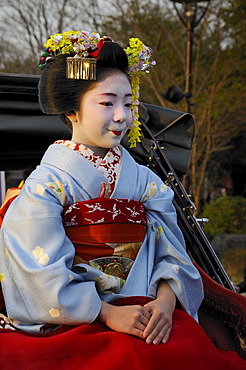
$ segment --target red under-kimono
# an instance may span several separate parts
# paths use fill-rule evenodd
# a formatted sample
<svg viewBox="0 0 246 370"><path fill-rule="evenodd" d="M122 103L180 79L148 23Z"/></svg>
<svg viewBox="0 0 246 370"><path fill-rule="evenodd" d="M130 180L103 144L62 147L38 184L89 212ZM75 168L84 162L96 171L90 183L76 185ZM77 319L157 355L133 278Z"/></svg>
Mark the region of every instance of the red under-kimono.
<svg viewBox="0 0 246 370"><path fill-rule="evenodd" d="M0 370L14 370L18 368L28 370L60 369L109 370L118 369L123 370L127 368L138 370L158 370L162 369L169 370L191 369L204 370L240 370L246 369L246 362L236 352L219 350L214 345L199 324L185 312L178 309L174 311L172 331L169 340L166 344L148 345L142 340L136 337L112 331L103 324L97 321L91 324L85 324L74 327L63 327L49 334L41 335L28 334L20 331L4 330L1 336L0 355ZM143 297L132 297L118 301L118 304L146 304L148 299Z"/></svg>

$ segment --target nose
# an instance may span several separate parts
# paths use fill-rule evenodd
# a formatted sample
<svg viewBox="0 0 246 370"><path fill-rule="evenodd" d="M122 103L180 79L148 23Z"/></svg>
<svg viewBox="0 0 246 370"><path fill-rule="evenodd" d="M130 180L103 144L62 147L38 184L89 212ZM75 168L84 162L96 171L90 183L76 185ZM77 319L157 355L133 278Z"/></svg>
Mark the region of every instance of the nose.
<svg viewBox="0 0 246 370"><path fill-rule="evenodd" d="M114 122L124 122L126 119L126 113L124 107L125 106L120 106L116 107L116 108L114 112Z"/></svg>

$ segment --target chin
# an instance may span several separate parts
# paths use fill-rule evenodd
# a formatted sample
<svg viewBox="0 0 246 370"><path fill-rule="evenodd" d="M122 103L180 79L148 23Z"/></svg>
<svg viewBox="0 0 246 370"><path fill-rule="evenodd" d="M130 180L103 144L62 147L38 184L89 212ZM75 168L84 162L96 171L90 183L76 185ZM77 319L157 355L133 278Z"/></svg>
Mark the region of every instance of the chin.
<svg viewBox="0 0 246 370"><path fill-rule="evenodd" d="M112 148L119 145L121 141L122 137L120 136L121 137L117 137L112 140L111 139L105 147L106 149L106 147L108 148Z"/></svg>

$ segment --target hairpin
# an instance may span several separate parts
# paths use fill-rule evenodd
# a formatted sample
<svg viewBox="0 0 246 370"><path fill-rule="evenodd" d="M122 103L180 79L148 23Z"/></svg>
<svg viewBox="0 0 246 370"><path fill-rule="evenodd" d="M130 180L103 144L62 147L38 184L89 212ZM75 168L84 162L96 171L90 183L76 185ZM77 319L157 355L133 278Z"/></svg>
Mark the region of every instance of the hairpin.
<svg viewBox="0 0 246 370"><path fill-rule="evenodd" d="M141 134L139 116L138 109L139 105L140 87L140 76L150 72L152 68L156 63L155 61L151 61L152 52L151 48L144 45L142 41L137 38L129 38L129 46L125 49L124 49L128 57L129 70L129 74L131 79L132 95L132 105L133 119L132 123L130 127L129 138L130 148L135 147L137 142L141 142Z"/></svg>
<svg viewBox="0 0 246 370"><path fill-rule="evenodd" d="M47 49L41 57L39 66L42 70L49 60L60 54L74 54L74 57L67 57L66 62L66 77L70 79L96 80L96 55L93 54L98 50L98 45L101 39L99 33L92 33L85 31L68 31L61 34L56 34L51 36L44 45Z"/></svg>

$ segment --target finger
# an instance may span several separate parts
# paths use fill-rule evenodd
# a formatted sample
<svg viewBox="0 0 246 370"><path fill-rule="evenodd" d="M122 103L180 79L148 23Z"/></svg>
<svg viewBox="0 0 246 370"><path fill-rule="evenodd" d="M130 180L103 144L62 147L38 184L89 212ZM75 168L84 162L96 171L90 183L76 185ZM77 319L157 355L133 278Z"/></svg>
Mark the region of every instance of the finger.
<svg viewBox="0 0 246 370"><path fill-rule="evenodd" d="M138 310L134 316L135 316L135 323L140 323L144 325L146 327L148 324L151 317L151 315L147 310L142 307L141 306L140 310Z"/></svg>
<svg viewBox="0 0 246 370"><path fill-rule="evenodd" d="M147 325L145 330L144 332L144 336L147 340L148 337L148 341L159 333L163 326L167 322L163 322L159 316L155 315L153 315L149 321L148 325Z"/></svg>
<svg viewBox="0 0 246 370"><path fill-rule="evenodd" d="M172 323L168 321L162 328L158 334L153 340L153 344L159 344L160 342L165 343L168 341L171 331L172 327Z"/></svg>
<svg viewBox="0 0 246 370"><path fill-rule="evenodd" d="M166 335L165 333L163 340L162 338L162 343L167 343L167 342L169 339L172 328L172 326L167 330Z"/></svg>
<svg viewBox="0 0 246 370"><path fill-rule="evenodd" d="M148 343L152 343L157 344L163 340L165 338L166 342L167 341L169 336L171 327L172 325L172 321L171 321L166 317L161 316L157 315L158 316L152 317L143 334L144 338L146 338L146 342Z"/></svg>
<svg viewBox="0 0 246 370"><path fill-rule="evenodd" d="M137 337L139 337L139 338L144 340L145 338L143 336L143 330L137 329L139 328L135 328L130 332L128 333Z"/></svg>
<svg viewBox="0 0 246 370"><path fill-rule="evenodd" d="M142 315L140 319L140 321L146 328L147 326L148 325L151 318L151 315L145 316L146 315Z"/></svg>
<svg viewBox="0 0 246 370"><path fill-rule="evenodd" d="M157 325L160 320L163 320L164 324L166 320L164 316L163 318L162 312L158 310L154 310L156 311L151 312L152 314L149 320L148 324L146 328L145 333L146 336L150 334Z"/></svg>
<svg viewBox="0 0 246 370"><path fill-rule="evenodd" d="M143 309L142 312L143 316L149 321L152 315L151 310L144 307L141 308Z"/></svg>
<svg viewBox="0 0 246 370"><path fill-rule="evenodd" d="M169 337L170 331L170 327L164 327L153 340L152 342L155 346L156 345L162 342L162 343L166 343Z"/></svg>
<svg viewBox="0 0 246 370"><path fill-rule="evenodd" d="M146 327L146 325L142 324L144 323L138 322L135 324L135 328L141 331L142 333L142 337L143 335L143 333Z"/></svg>
<svg viewBox="0 0 246 370"><path fill-rule="evenodd" d="M135 327L144 332L144 331L149 323L149 321L151 317L151 315L147 312L148 313L144 312L140 312L142 313L136 318L135 325Z"/></svg>
<svg viewBox="0 0 246 370"><path fill-rule="evenodd" d="M169 337L170 331L171 329L168 323L167 325L166 325L160 329L160 327L156 328L155 329L146 339L147 344L151 344L151 343L155 344L155 345L160 343L160 342L166 343ZM163 341L164 339L164 342Z"/></svg>

